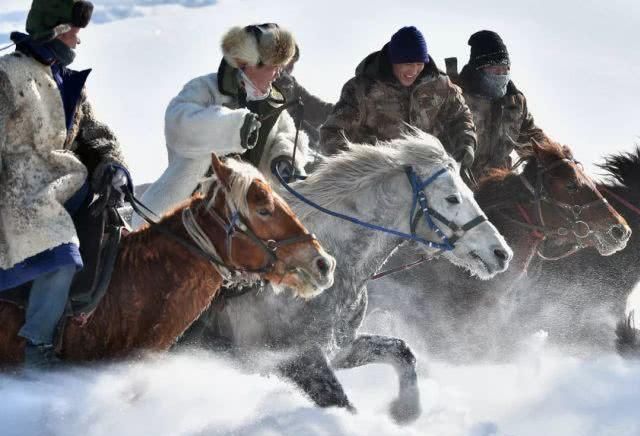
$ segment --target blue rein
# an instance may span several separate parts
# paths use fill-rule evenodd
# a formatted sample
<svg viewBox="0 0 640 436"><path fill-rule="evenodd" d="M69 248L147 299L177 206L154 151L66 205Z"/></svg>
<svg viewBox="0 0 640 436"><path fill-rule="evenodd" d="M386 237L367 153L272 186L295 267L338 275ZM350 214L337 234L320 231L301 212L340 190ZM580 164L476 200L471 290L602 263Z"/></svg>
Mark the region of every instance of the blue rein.
<svg viewBox="0 0 640 436"><path fill-rule="evenodd" d="M447 172L448 168L443 168L435 173L423 182L411 167L404 168L412 188L413 194L411 214L409 218L411 229L411 234L365 222L356 218L337 212L328 209L303 196L288 184L274 167L272 169L273 173L286 190L299 200L320 211L326 214L352 223L369 229L397 236L404 239L413 241L424 244L430 248L437 249L444 251L450 251L454 249L454 244L444 233L433 220L431 216L432 211L428 206L428 204L424 189L439 177ZM420 209L427 225L433 231L442 239L442 242L436 242L427 240L417 235L413 224L414 220L414 216L418 204L420 204Z"/></svg>

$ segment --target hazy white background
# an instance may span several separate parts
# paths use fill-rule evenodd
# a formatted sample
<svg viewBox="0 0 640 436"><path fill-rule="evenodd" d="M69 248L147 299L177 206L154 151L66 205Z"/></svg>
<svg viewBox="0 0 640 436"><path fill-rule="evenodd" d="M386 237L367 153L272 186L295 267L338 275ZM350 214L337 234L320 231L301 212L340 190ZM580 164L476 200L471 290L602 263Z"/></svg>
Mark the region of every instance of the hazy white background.
<svg viewBox="0 0 640 436"><path fill-rule="evenodd" d="M640 111L635 103L640 93L640 50L637 37L640 24L640 1L468 1L366 1L224 0L220 1L96 0L95 22L84 31L75 68L94 67L87 86L99 116L118 133L137 183L152 181L166 168L162 115L168 102L190 78L216 70L220 60L219 39L229 26L274 21L294 31L303 52L295 75L310 90L330 101L337 100L342 84L351 77L358 62L370 52L379 49L401 25L416 25L425 33L431 55L443 66L443 57L458 56L462 67L468 57L467 37L480 28L499 31L510 49L515 83L525 92L537 121L553 138L573 146L578 158L590 163L605 154L631 148L640 134ZM354 417L342 411L316 409L299 392L278 379L245 374L228 363L206 354L176 356L140 363L126 363L59 374L43 374L26 381L0 375L0 435L194 435L458 435L477 436L552 435L565 436L640 436L640 366L609 355L594 361L581 361L545 347L545 335L533 332L519 359L509 364L461 366L429 361L428 355L418 356L424 415L412 427L397 427L387 417L386 408L397 388L392 369L378 366L341 372L339 376L360 413ZM0 40L12 30L22 30L29 0L0 0Z"/></svg>

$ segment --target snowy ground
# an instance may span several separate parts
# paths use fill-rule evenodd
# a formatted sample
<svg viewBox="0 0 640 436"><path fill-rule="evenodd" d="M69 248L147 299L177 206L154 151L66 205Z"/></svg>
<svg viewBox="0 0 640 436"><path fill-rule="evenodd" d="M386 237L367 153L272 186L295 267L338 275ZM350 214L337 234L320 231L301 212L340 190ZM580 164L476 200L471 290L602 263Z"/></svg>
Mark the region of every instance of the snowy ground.
<svg viewBox="0 0 640 436"><path fill-rule="evenodd" d="M215 70L220 60L219 39L229 25L277 21L293 30L303 50L297 72L298 79L309 89L333 102L363 56L381 47L396 28L413 23L425 32L432 55L443 66L443 57L458 56L462 65L468 56L467 36L478 29L489 28L503 34L512 56L514 81L525 92L538 123L552 136L572 146L581 160L590 164L604 154L630 148L640 133L640 112L636 100L640 93L640 49L636 37L640 22L640 3L634 0L517 2L500 0L441 2L427 0L392 2L375 0L363 2L325 0L321 2L240 0L96 0L96 23L83 32L76 68L94 67L88 87L98 114L112 126L122 141L137 184L154 180L166 166L163 133L163 113L168 102L188 79ZM390 368L372 367L339 374L360 414L353 416L337 410L318 410L287 384L277 379L245 374L211 355L183 356L37 376L28 381L0 376L0 435L205 435L226 434L249 435L458 435L477 436L508 435L615 436L640 435L640 364L624 362L611 355L595 361L580 361L544 348L544 334L533 339L520 359L508 365L454 366L420 357L423 417L411 427L396 427L384 413L397 384ZM0 46L11 30L22 30L29 0L2 0L0 6Z"/></svg>

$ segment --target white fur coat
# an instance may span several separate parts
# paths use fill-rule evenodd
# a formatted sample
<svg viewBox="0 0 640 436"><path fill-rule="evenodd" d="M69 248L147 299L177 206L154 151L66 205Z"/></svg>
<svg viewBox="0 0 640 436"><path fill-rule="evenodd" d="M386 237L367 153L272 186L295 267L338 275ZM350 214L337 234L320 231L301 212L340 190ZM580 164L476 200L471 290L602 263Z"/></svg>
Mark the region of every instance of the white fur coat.
<svg viewBox="0 0 640 436"><path fill-rule="evenodd" d="M64 149L67 135L64 110L59 90L52 76L50 68L27 56L6 55L0 58L0 268L7 269L32 256L65 243L79 244L72 220L63 205L83 185L88 171L72 151Z"/></svg>
<svg viewBox="0 0 640 436"><path fill-rule="evenodd" d="M214 73L191 80L169 104L165 116L165 134L169 165L160 178L149 187L140 200L160 217L192 194L210 166L212 151L221 156L232 153L242 153L240 131L249 110L245 108L232 109L226 106L233 100L218 90L218 74ZM280 156L291 156L293 152L295 133L295 127L292 117L284 110L268 136L263 154L258 168L269 181L274 182L270 169L271 161ZM303 175L308 153L308 139L304 133L300 132L296 161L296 172ZM134 213L133 220L133 227L138 228L145 222Z"/></svg>

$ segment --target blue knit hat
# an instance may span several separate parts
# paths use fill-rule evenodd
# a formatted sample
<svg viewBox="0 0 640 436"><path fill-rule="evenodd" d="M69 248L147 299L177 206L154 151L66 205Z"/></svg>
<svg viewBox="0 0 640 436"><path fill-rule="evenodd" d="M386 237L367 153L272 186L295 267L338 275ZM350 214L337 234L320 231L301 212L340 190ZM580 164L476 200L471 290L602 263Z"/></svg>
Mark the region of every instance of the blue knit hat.
<svg viewBox="0 0 640 436"><path fill-rule="evenodd" d="M388 46L389 59L392 64L409 63L428 63L429 59L426 42L422 33L415 26L408 26L400 29L393 35Z"/></svg>

